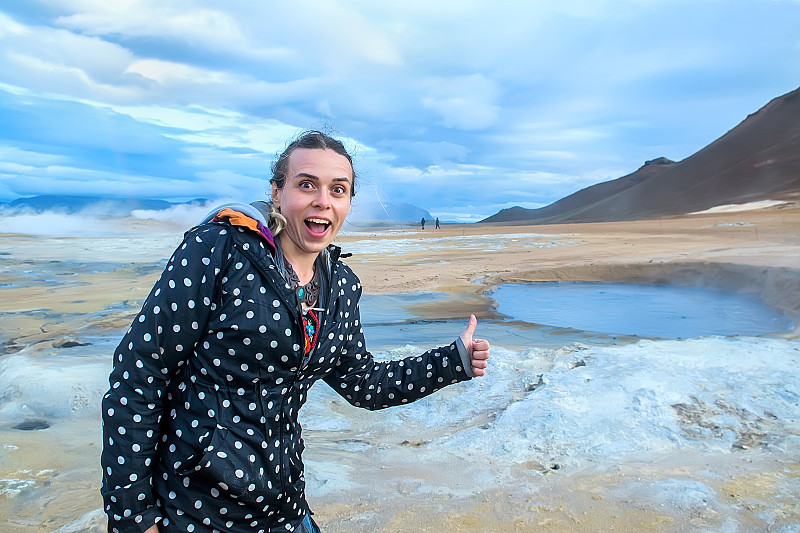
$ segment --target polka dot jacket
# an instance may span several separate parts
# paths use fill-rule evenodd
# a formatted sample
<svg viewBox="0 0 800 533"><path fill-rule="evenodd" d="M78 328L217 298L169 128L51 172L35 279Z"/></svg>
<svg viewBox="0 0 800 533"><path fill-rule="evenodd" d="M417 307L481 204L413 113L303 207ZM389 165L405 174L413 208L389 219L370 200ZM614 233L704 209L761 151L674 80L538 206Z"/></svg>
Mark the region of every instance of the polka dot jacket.
<svg viewBox="0 0 800 533"><path fill-rule="evenodd" d="M277 270L272 255L258 234L226 222L212 222L193 228L176 250L114 354L109 390L103 399L103 496L110 532L140 532L157 523L161 531L281 532L297 530L308 509L304 494L303 441L297 416L310 388L320 378L353 405L369 409L379 409L414 401L447 385L471 378L461 342L399 361L375 362L366 348L359 315L360 282L353 272L332 253L318 340L310 354L304 357L301 303Z"/></svg>

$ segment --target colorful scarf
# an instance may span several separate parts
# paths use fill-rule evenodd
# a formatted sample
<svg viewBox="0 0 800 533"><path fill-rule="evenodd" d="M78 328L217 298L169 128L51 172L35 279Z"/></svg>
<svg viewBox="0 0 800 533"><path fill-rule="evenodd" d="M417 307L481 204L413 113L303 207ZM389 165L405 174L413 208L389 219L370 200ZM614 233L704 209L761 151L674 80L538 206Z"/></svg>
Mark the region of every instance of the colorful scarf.
<svg viewBox="0 0 800 533"><path fill-rule="evenodd" d="M319 319L315 310L309 309L302 316L304 327L304 352L306 356L311 352L317 341L319 332Z"/></svg>

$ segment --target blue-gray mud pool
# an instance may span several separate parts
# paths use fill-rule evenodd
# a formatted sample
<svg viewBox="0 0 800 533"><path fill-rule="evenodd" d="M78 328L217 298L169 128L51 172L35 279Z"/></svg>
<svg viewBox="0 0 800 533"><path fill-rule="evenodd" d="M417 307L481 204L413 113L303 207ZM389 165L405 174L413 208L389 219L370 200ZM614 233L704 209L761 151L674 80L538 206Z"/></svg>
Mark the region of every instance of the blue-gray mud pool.
<svg viewBox="0 0 800 533"><path fill-rule="evenodd" d="M395 347L411 344L422 346L434 346L459 335L466 325L466 317L455 320L438 316L428 308L424 308L425 304L439 303L446 307L450 301L447 294L435 292L417 292L405 294L363 294L360 304L362 323L370 351L390 350ZM573 328L525 323L511 323L498 317L479 319L478 337L499 341L502 347L523 350L533 346L556 347L576 342L582 342L594 345L606 345L620 340L603 332L581 331Z"/></svg>
<svg viewBox="0 0 800 533"><path fill-rule="evenodd" d="M767 306L756 297L711 289L666 285L584 282L538 282L540 283L503 284L489 294L497 303L497 311L511 319L535 324L615 335L628 335L641 337L673 339L718 335L722 336L739 335L755 336L793 330L794 324L788 316Z"/></svg>

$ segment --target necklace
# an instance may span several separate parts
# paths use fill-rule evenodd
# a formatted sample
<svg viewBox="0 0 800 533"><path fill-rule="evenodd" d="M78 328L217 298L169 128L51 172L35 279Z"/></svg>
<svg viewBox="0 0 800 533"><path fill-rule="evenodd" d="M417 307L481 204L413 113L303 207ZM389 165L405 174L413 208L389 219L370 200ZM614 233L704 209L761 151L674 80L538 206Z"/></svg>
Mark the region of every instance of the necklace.
<svg viewBox="0 0 800 533"><path fill-rule="evenodd" d="M289 278L289 282L291 287L296 293L300 301L310 307L316 304L320 289L318 268L314 267L314 273L311 280L306 285L301 285L297 274L290 263L284 257L284 261Z"/></svg>

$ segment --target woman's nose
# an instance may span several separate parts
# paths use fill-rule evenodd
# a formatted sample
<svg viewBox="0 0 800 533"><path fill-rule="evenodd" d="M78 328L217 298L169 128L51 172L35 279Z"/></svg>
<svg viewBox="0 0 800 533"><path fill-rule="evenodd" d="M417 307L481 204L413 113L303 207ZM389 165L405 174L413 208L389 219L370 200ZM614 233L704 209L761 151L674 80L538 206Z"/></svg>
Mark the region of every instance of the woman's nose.
<svg viewBox="0 0 800 533"><path fill-rule="evenodd" d="M315 207L322 207L324 208L330 206L330 195L328 191L321 188L317 192L314 196L312 203Z"/></svg>

